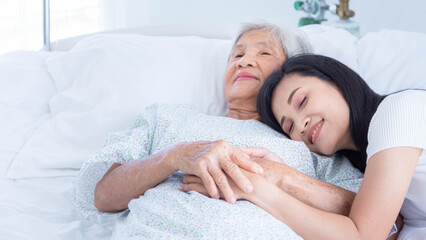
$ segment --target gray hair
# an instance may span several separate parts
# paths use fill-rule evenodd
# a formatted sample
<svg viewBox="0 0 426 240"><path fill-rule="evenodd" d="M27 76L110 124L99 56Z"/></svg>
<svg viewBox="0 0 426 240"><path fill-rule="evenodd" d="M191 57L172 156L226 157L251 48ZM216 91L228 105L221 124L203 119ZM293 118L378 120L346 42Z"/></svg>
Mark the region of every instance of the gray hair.
<svg viewBox="0 0 426 240"><path fill-rule="evenodd" d="M241 37L243 35L247 32L255 30L266 30L276 41L281 43L287 57L288 58L296 55L308 53L312 53L312 48L308 39L306 35L303 31L296 29L291 29L286 26L279 26L271 23L265 22L259 22L257 23L241 23L239 30L235 34L234 41L233 45L235 45Z"/></svg>

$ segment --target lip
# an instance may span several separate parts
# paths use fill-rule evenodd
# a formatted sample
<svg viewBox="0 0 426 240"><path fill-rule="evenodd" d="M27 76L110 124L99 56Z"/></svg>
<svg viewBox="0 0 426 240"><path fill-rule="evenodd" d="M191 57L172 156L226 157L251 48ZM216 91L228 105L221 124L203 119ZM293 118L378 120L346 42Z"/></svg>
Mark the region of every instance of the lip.
<svg viewBox="0 0 426 240"><path fill-rule="evenodd" d="M234 81L238 81L253 80L257 80L257 77L254 75L250 73L246 72L241 72L236 75L236 80Z"/></svg>
<svg viewBox="0 0 426 240"><path fill-rule="evenodd" d="M309 143L314 144L316 141L320 133L323 126L323 125L320 126L316 132L315 136L312 139L312 135L314 131L318 125L324 122L323 118L322 120L321 120L311 127L309 131L308 136L307 135Z"/></svg>

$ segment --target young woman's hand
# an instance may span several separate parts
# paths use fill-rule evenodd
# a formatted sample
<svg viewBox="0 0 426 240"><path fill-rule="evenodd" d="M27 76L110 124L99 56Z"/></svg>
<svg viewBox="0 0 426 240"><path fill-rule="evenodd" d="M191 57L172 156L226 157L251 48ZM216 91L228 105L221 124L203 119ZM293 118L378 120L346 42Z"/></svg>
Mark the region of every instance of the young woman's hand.
<svg viewBox="0 0 426 240"><path fill-rule="evenodd" d="M274 153L265 148L237 148L241 151L252 157L257 158L263 159L264 160L276 162L281 163L283 162L281 158Z"/></svg>
<svg viewBox="0 0 426 240"><path fill-rule="evenodd" d="M205 191L213 198L219 199L221 191L225 200L233 204L236 200L235 192L237 189L246 192L251 192L253 188L252 184L246 176L242 172L243 169L258 174L262 174L263 170L261 166L255 162L251 161L248 155L239 150L232 147L224 140L220 140L212 142L193 142L180 144L169 150L173 159L171 164L175 167L175 171L181 171L187 174L197 176L205 186ZM230 183L235 183L236 188L231 187ZM228 179L226 175L230 176Z"/></svg>
<svg viewBox="0 0 426 240"><path fill-rule="evenodd" d="M285 177L289 177L290 172L298 171L284 163L282 159L272 152L267 149L263 148L240 148L241 151L249 155L251 159L260 165L264 170L262 176L269 182L279 187Z"/></svg>

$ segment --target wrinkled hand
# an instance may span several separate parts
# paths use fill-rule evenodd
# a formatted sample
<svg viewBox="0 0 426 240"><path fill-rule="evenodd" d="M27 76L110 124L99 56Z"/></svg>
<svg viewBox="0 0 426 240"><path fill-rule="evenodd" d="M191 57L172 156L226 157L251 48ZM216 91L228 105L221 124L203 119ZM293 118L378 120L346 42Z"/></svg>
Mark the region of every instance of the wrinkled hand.
<svg viewBox="0 0 426 240"><path fill-rule="evenodd" d="M182 180L183 185L179 186L179 190L184 191L182 192L196 191L206 196L209 196L208 192L202 181L199 177L192 175L186 175ZM252 194L254 194L253 191L249 193L242 191L228 175L227 179L229 183L230 187L233 191L237 200L243 199L250 200L251 193ZM242 172L251 182L257 181L257 178L261 178L261 176L254 173L249 172L243 169L242 168ZM220 190L220 198L224 200L224 195Z"/></svg>
<svg viewBox="0 0 426 240"><path fill-rule="evenodd" d="M290 167L282 161L282 159L275 154L264 148L237 148L245 153L249 155L251 160L259 164L263 169L263 173L259 175L246 171L242 169L243 174L253 183L257 182L258 183L263 182L260 186L264 186L262 184L266 184L265 182L271 183L280 188L284 177L289 177L293 173L298 171ZM179 187L180 190L186 192L192 191L196 191L204 195L209 196L206 188L203 184L203 181L199 177L192 175L186 175L182 180L183 185ZM236 195L236 199L243 199L250 200L253 192L249 193L241 191L240 189L235 187L235 183L231 180L229 180L231 188ZM223 195L221 192L221 198Z"/></svg>
<svg viewBox="0 0 426 240"><path fill-rule="evenodd" d="M219 199L221 191L225 200L233 204L236 200L235 191L252 192L253 186L246 176L242 172L244 169L253 173L262 174L263 170L261 166L255 162L251 161L248 155L239 150L232 147L224 140L219 140L212 142L196 142L179 144L172 150L173 156L173 163L176 171L181 171L188 175L194 175L198 177L205 186L205 191L213 198ZM235 184L236 187L232 188L230 184ZM230 177L226 178L225 172Z"/></svg>

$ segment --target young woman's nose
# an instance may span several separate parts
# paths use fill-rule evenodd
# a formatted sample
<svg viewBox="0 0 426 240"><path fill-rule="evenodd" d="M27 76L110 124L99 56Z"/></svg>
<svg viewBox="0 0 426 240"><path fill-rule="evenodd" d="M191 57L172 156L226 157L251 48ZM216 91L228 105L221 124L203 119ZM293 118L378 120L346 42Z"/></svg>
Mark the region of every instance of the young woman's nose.
<svg viewBox="0 0 426 240"><path fill-rule="evenodd" d="M303 136L307 134L309 131L308 127L309 127L310 118L304 118L304 120L303 118L301 122L300 120L299 126L297 126L299 131Z"/></svg>

